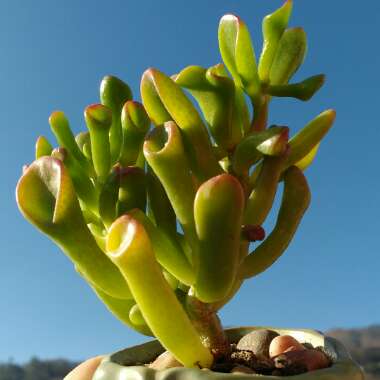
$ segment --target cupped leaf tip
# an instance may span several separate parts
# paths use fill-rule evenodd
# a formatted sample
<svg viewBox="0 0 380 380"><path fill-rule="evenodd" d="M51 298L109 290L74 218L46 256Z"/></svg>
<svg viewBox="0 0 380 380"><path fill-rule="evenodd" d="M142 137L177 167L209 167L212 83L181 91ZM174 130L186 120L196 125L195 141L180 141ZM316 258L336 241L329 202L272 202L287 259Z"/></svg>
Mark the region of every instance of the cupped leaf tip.
<svg viewBox="0 0 380 380"><path fill-rule="evenodd" d="M19 181L16 188L16 198L20 210L27 219L38 226L58 224L65 219L71 208L72 203L77 201L74 189L69 176L62 162L56 158L45 156L31 163L25 171Z"/></svg>
<svg viewBox="0 0 380 380"><path fill-rule="evenodd" d="M128 215L122 215L112 224L109 230L106 242L106 249L107 253L113 261L117 261L122 258L123 253L127 251L133 241L138 233L139 229L141 230L141 227L138 222Z"/></svg>
<svg viewBox="0 0 380 380"><path fill-rule="evenodd" d="M101 104L93 104L85 108L84 115L87 123L90 128L110 128L112 123L112 111L107 107Z"/></svg>

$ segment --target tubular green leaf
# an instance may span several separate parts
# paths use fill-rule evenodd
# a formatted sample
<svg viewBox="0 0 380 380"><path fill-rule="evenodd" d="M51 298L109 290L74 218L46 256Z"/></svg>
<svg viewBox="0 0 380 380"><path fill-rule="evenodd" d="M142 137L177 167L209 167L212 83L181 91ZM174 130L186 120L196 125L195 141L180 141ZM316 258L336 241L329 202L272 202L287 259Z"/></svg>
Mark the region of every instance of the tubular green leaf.
<svg viewBox="0 0 380 380"><path fill-rule="evenodd" d="M328 132L332 126L335 120L336 114L334 110L330 109L323 112L311 121L302 129L295 135L289 140L290 152L289 159L288 157L287 167L295 164L309 154L312 149L321 141Z"/></svg>
<svg viewBox="0 0 380 380"><path fill-rule="evenodd" d="M289 140L290 153L284 168L284 170L293 165L296 165L305 158L305 163L309 161L309 165L314 157L312 152L331 128L334 122L336 114L335 111L331 109L323 112L310 122L299 132ZM249 178L249 187L252 188L254 187L261 171L262 167L261 163L259 163Z"/></svg>
<svg viewBox="0 0 380 380"><path fill-rule="evenodd" d="M140 223L141 223L148 234L149 235L156 258L160 265L182 282L187 285L190 286L195 282L195 273L178 242L169 236L162 230L154 225L144 213L141 210L135 209L127 213Z"/></svg>
<svg viewBox="0 0 380 380"><path fill-rule="evenodd" d="M89 130L91 142L91 148L94 167L100 182L104 182L108 174L111 167L109 132L112 122L112 111L108 108L100 104L94 104L86 108L84 113L86 124Z"/></svg>
<svg viewBox="0 0 380 380"><path fill-rule="evenodd" d="M121 166L126 166L135 165L142 147L144 137L150 126L150 119L141 103L133 101L127 101L122 109L121 118L121 123L123 131L123 137L124 141L120 159Z"/></svg>
<svg viewBox="0 0 380 380"><path fill-rule="evenodd" d="M277 157L265 157L262 166L256 185L249 196L245 211L244 220L244 224L259 225L263 224L272 207L277 189L278 183L288 155L284 154Z"/></svg>
<svg viewBox="0 0 380 380"><path fill-rule="evenodd" d="M171 289L172 289L175 291L180 283L178 279L169 272L163 269L163 274Z"/></svg>
<svg viewBox="0 0 380 380"><path fill-rule="evenodd" d="M49 123L52 131L56 138L59 145L64 148L87 170L89 169L89 164L85 157L79 148L76 142L73 134L70 127L68 120L63 112L59 111L55 111L50 115L49 119Z"/></svg>
<svg viewBox="0 0 380 380"><path fill-rule="evenodd" d="M185 138L186 148L189 152L189 157L193 170L200 180L207 179L221 172L221 169L217 161L212 152L211 143L208 136L207 130L195 107L186 96L182 89L170 78L156 69L148 69L143 75L141 87L141 93L144 106L151 119L158 121L158 124L163 124L165 121L174 120L181 130ZM166 118L162 109L157 104L157 97L167 112ZM156 109L160 111L156 114Z"/></svg>
<svg viewBox="0 0 380 380"><path fill-rule="evenodd" d="M247 134L250 128L250 115L249 111L243 90L237 87L235 87L235 106L237 111L236 112L237 115L240 119L239 124L242 126L243 136Z"/></svg>
<svg viewBox="0 0 380 380"><path fill-rule="evenodd" d="M245 92L253 99L258 98L260 91L260 83L258 75L255 54L248 29L244 22L238 17L227 13L220 21L218 33L219 47L224 63L230 72L237 86L244 88Z"/></svg>
<svg viewBox="0 0 380 380"><path fill-rule="evenodd" d="M129 317L132 323L133 323L136 325L146 325L146 323L140 309L139 308L137 304L134 304L130 310L129 313Z"/></svg>
<svg viewBox="0 0 380 380"><path fill-rule="evenodd" d="M51 157L43 157L30 165L18 182L16 193L17 202L21 212L28 221L51 238L75 264L86 280L98 287L108 294L118 298L127 299L131 297L129 289L119 270L100 249L87 227L83 218L71 179L62 162Z"/></svg>
<svg viewBox="0 0 380 380"><path fill-rule="evenodd" d="M325 79L325 75L319 74L308 78L301 82L292 84L278 85L270 85L268 89L268 94L272 96L283 97L292 97L304 101L311 99L316 92L323 86Z"/></svg>
<svg viewBox="0 0 380 380"><path fill-rule="evenodd" d="M102 81L100 87L100 97L101 103L112 111L112 125L110 126L109 135L110 146L111 164L118 160L121 151L123 140L123 136L121 124L121 117L120 117L122 108L125 102L132 99L132 92L128 85L118 78L113 76L105 76Z"/></svg>
<svg viewBox="0 0 380 380"><path fill-rule="evenodd" d="M183 227L185 232L192 234L194 230L193 211L193 203L195 195L195 188L189 163L183 146L181 134L179 129L174 122L167 122L164 126L158 127L151 131L146 138L143 147L145 158L162 184L179 221Z"/></svg>
<svg viewBox="0 0 380 380"><path fill-rule="evenodd" d="M173 119L165 107L163 103L157 90L150 71L148 70L144 72L141 80L140 89L142 101L145 109L153 123L157 126L164 124L165 122Z"/></svg>
<svg viewBox="0 0 380 380"><path fill-rule="evenodd" d="M240 182L234 177L228 174L223 174L212 178L200 186L197 192L194 203L194 216L197 235L199 242L199 267L194 288L196 297L203 302L209 303L219 301L225 298L234 283L238 264L240 240L244 203L244 193Z"/></svg>
<svg viewBox="0 0 380 380"><path fill-rule="evenodd" d="M287 0L284 5L271 14L266 16L263 20L262 26L263 36L263 47L260 58L258 68L259 76L262 82L267 83L269 82L269 76L271 67L278 48L279 42L287 26L292 10L292 0Z"/></svg>
<svg viewBox="0 0 380 380"><path fill-rule="evenodd" d="M36 142L35 149L35 158L37 159L44 156L49 156L51 153L53 149L53 148L47 139L43 136L39 136Z"/></svg>
<svg viewBox="0 0 380 380"><path fill-rule="evenodd" d="M284 191L281 206L275 226L270 235L250 254L245 259L241 265L239 277L244 278L254 277L269 268L282 254L285 251L293 237L302 218L310 202L310 192L307 182L300 169L292 165L284 174Z"/></svg>
<svg viewBox="0 0 380 380"><path fill-rule="evenodd" d="M283 154L286 150L288 138L288 127L275 126L263 131L253 133L242 140L236 147L232 160L232 165L234 172L240 175L248 174L249 167L261 159L263 155L276 156Z"/></svg>
<svg viewBox="0 0 380 380"><path fill-rule="evenodd" d="M68 171L79 199L84 203L86 207L96 214L98 213L98 193L89 177L88 173L84 170L82 166L75 160L65 148L58 148L53 151L51 155L56 158L60 159L64 164Z"/></svg>
<svg viewBox="0 0 380 380"><path fill-rule="evenodd" d="M238 72L244 89L248 96L250 96L253 101L259 96L261 90L260 81L258 75L255 53L248 28L242 20L238 18L238 30L235 49L235 59Z"/></svg>
<svg viewBox="0 0 380 380"><path fill-rule="evenodd" d="M270 72L270 85L282 85L287 84L290 79L302 63L306 54L307 42L306 34L302 28L290 28L284 32L280 40L278 47Z"/></svg>
<svg viewBox="0 0 380 380"><path fill-rule="evenodd" d="M175 81L182 87L187 88L197 101L206 120L210 128L211 133L217 145L227 150L233 148L241 139L243 134L242 115L237 114L240 110L236 107L235 90L235 86L231 78L218 74L218 65L207 70L198 66L190 66L181 71L177 76Z"/></svg>
<svg viewBox="0 0 380 380"><path fill-rule="evenodd" d="M105 252L106 234L106 230L98 224L91 222L89 223L86 221L88 223L87 226L94 238L97 244L102 251Z"/></svg>
<svg viewBox="0 0 380 380"><path fill-rule="evenodd" d="M92 154L91 147L91 143L90 141L83 144L83 153L88 160L92 162Z"/></svg>
<svg viewBox="0 0 380 380"><path fill-rule="evenodd" d="M87 160L92 161L91 146L90 134L87 130L76 135L75 139L78 146L84 155L87 159Z"/></svg>
<svg viewBox="0 0 380 380"><path fill-rule="evenodd" d="M319 148L320 144L319 142L318 144L314 146L310 152L300 160L294 164L301 170L304 171L311 165L315 158Z"/></svg>
<svg viewBox="0 0 380 380"><path fill-rule="evenodd" d="M108 228L115 220L119 216L135 208L145 211L146 205L146 177L144 171L140 168L135 166L125 167L115 166L112 170L101 190L99 201L99 212L103 222Z"/></svg>
<svg viewBox="0 0 380 380"><path fill-rule="evenodd" d="M157 227L161 228L167 233L172 236L176 234L176 216L173 209L169 199L166 193L164 188L150 166L148 166L147 181L148 207L148 213L149 217L153 220Z"/></svg>
<svg viewBox="0 0 380 380"><path fill-rule="evenodd" d="M99 214L103 222L108 229L117 217L117 203L119 194L120 182L120 167L114 167L111 172L107 179L102 187L99 198Z"/></svg>
<svg viewBox="0 0 380 380"><path fill-rule="evenodd" d="M146 176L144 170L136 166L131 166L126 168L120 168L119 171L119 190L117 208L117 215L119 216L127 212L132 209L137 208L145 212L146 206L147 195L146 191L147 185L147 181Z"/></svg>
<svg viewBox="0 0 380 380"><path fill-rule="evenodd" d="M125 215L115 221L109 232L107 240L107 254L119 268L129 285L134 298L148 326L164 347L172 353L182 363L188 367L210 367L213 361L212 353L203 345L199 336L163 275L160 267L155 258L150 240L143 226L137 220Z"/></svg>

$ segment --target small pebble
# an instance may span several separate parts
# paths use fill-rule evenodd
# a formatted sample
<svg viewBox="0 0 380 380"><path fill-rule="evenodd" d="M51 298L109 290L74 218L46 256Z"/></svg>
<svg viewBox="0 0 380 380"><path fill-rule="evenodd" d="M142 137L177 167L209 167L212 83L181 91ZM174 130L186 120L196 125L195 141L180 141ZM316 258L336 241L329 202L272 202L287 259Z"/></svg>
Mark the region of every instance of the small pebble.
<svg viewBox="0 0 380 380"><path fill-rule="evenodd" d="M298 346L300 345L293 346L295 345L288 347L284 352L296 351L300 351L305 350L304 346L302 344L301 346L303 347Z"/></svg>
<svg viewBox="0 0 380 380"><path fill-rule="evenodd" d="M305 350L305 347L300 343L293 337L289 335L281 335L283 336L278 336L273 339L270 344L269 349L269 355L271 358L275 357L284 352L290 348L292 348L292 351L298 351Z"/></svg>
<svg viewBox="0 0 380 380"><path fill-rule="evenodd" d="M280 369L290 367L306 367L307 371L311 371L328 367L330 365L330 361L324 353L320 351L316 350L307 350L305 349L301 351L293 351L285 352L281 354L274 358L275 367Z"/></svg>
<svg viewBox="0 0 380 380"><path fill-rule="evenodd" d="M239 341L237 345L237 349L242 350L247 350L251 351L256 355L269 357L269 347L273 339L279 336L279 334L271 330L262 329L260 330L255 330L248 334L242 337Z"/></svg>
<svg viewBox="0 0 380 380"><path fill-rule="evenodd" d="M250 368L246 366L242 365L238 365L240 366L234 366L236 367L232 368L231 373L242 374L240 373L247 374L255 374L256 372Z"/></svg>
<svg viewBox="0 0 380 380"><path fill-rule="evenodd" d="M175 359L175 358L170 352L166 351L160 355L151 363L150 363L148 367L157 370L161 370L176 367L183 367L183 365Z"/></svg>

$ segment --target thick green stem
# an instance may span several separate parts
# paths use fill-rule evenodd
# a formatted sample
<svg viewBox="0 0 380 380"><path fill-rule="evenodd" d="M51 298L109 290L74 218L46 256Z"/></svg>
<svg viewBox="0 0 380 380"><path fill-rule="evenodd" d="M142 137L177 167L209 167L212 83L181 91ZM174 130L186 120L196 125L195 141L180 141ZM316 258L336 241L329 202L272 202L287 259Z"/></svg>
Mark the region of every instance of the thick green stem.
<svg viewBox="0 0 380 380"><path fill-rule="evenodd" d="M261 131L266 129L268 116L268 110L269 106L270 96L266 95L261 101L258 105L256 101L254 104L254 116L251 125L251 132L256 132Z"/></svg>
<svg viewBox="0 0 380 380"><path fill-rule="evenodd" d="M194 296L192 289L191 288L186 299L186 310L193 325L200 335L203 345L209 349L213 355L215 360L227 356L230 352L230 345L226 335L225 334L219 318L212 304L203 303Z"/></svg>

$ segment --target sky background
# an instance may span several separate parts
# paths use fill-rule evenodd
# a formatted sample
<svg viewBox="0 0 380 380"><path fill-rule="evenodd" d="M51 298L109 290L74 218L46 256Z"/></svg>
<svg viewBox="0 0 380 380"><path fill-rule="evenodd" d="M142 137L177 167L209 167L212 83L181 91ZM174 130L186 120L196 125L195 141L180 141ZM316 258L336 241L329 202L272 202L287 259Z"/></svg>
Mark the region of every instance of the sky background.
<svg viewBox="0 0 380 380"><path fill-rule="evenodd" d="M139 99L139 80L144 70L152 65L171 75L190 63L209 67L221 61L216 40L219 18L226 13L235 13L248 23L258 56L261 49L261 18L282 4L281 0L141 1L37 0L2 0L0 6L0 116L2 135L0 153L0 230L2 234L0 276L0 360L27 361L33 354L43 358L63 357L78 359L109 352L144 341L144 337L126 328L109 313L55 245L22 218L15 203L14 190L23 164L33 161L35 140L41 133L53 141L47 120L53 110L65 110L76 133L84 129L83 112L86 105L97 102L100 79L107 74L113 74L128 82L133 90L135 99ZM324 330L335 327L359 327L380 322L380 255L379 240L380 226L379 83L380 52L379 44L380 4L378 0L354 1L296 0L290 26L304 26L308 35L309 46L307 58L294 80L322 72L327 74L327 84L309 103L280 99L271 104L270 122L290 126L293 133L322 111L329 108L337 109L336 124L323 143L316 161L306 173L312 190L312 204L286 254L267 272L245 283L237 297L221 311L224 325L259 325L313 328Z"/></svg>

